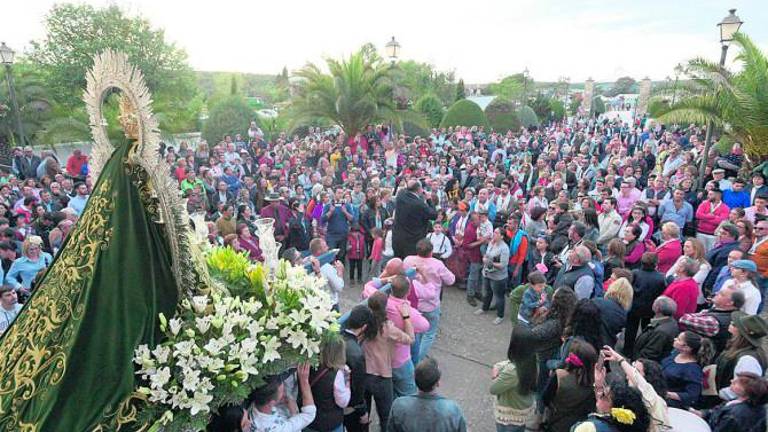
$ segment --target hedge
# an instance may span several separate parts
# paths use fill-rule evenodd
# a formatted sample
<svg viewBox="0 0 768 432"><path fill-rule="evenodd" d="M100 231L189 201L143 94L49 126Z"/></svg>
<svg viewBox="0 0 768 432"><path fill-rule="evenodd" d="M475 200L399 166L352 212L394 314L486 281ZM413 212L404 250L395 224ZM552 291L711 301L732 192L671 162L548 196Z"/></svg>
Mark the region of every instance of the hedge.
<svg viewBox="0 0 768 432"><path fill-rule="evenodd" d="M480 126L489 127L488 121L485 114L479 106L475 103L465 99L463 99L456 102L449 108L440 124L440 127L465 126Z"/></svg>

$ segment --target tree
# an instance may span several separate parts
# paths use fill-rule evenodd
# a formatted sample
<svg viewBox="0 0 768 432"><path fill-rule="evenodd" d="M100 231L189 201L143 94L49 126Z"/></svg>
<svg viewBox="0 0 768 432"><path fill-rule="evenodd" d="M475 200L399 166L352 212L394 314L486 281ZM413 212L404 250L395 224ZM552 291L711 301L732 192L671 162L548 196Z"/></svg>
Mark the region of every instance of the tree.
<svg viewBox="0 0 768 432"><path fill-rule="evenodd" d="M321 119L338 125L350 136L364 129L367 125L380 121L394 121L400 128L404 119L419 124L425 124L424 117L409 110L400 111L396 110L393 98L392 67L384 62L377 54L365 46L345 60L326 59L329 74L324 73L317 65L309 64L294 74L302 80L297 85L297 90L290 103L290 110L296 126Z"/></svg>
<svg viewBox="0 0 768 432"><path fill-rule="evenodd" d="M250 123L256 116L242 96L231 96L220 101L209 110L209 117L204 126L203 131L203 138L213 145L221 141L225 135L234 135L239 133L245 136Z"/></svg>
<svg viewBox="0 0 768 432"><path fill-rule="evenodd" d="M551 110L550 103L550 98L543 94L544 93L539 92L529 106L531 107L536 114L540 120L545 121L549 119L549 115Z"/></svg>
<svg viewBox="0 0 768 432"><path fill-rule="evenodd" d="M583 95L578 94L571 96L571 100L568 109L568 113L572 115L574 115L578 114L578 113L583 101Z"/></svg>
<svg viewBox="0 0 768 432"><path fill-rule="evenodd" d="M526 105L520 108L517 113L517 117L521 124L527 128L533 127L539 125L539 120L536 114L532 108Z"/></svg>
<svg viewBox="0 0 768 432"><path fill-rule="evenodd" d="M412 99L417 100L428 94L432 94L440 99L442 106L450 105L455 101L456 93L456 89L455 76L453 71L438 71L430 64L417 62L412 60L399 61L394 72L397 84L408 89Z"/></svg>
<svg viewBox="0 0 768 432"><path fill-rule="evenodd" d="M462 99L453 104L448 110L439 127L462 126L480 126L489 127L487 118L481 108L475 103L466 99Z"/></svg>
<svg viewBox="0 0 768 432"><path fill-rule="evenodd" d="M38 68L27 62L21 62L14 65L13 71L17 101L21 117L21 121L26 141L32 145L39 144L51 145L66 140L80 140L87 139L90 131L84 109L73 110L63 107L55 101L49 90L45 85L43 78ZM7 107L4 109L0 108L0 134L8 137L10 142L20 143L16 128L14 114L11 109L12 104L8 92L8 86L4 83L0 88L0 107Z"/></svg>
<svg viewBox="0 0 768 432"><path fill-rule="evenodd" d="M231 96L235 96L239 94L238 90L237 79L236 75L234 73L232 76L231 74L230 86L229 95Z"/></svg>
<svg viewBox="0 0 768 432"><path fill-rule="evenodd" d="M428 125L431 127L438 127L443 117L444 109L441 101L434 94L427 94L423 96L416 102L415 107L416 111L421 113L426 117Z"/></svg>
<svg viewBox="0 0 768 432"><path fill-rule="evenodd" d="M510 130L517 132L520 128L521 124L518 117L513 103L500 97L497 97L486 107L485 112L486 116L490 125L496 132L505 133Z"/></svg>
<svg viewBox="0 0 768 432"><path fill-rule="evenodd" d="M79 107L81 103L82 90L85 86L85 73L92 65L92 57L108 48L126 53L132 64L140 69L153 96L156 112L162 106L170 109L166 114L167 120L175 117L196 118L198 113L186 114L187 102L195 97L197 92L192 71L188 65L186 53L181 49L166 41L162 30L153 29L149 22L141 17L129 17L117 6L98 8L89 5L57 4L47 14L44 23L46 31L44 39L32 42L32 50L29 56L30 61L41 69L46 84L55 100L70 108ZM195 127L193 123L184 127Z"/></svg>
<svg viewBox="0 0 768 432"><path fill-rule="evenodd" d="M637 81L630 77L627 76L618 78L613 87L605 94L611 97L616 96L620 94L631 93L633 92Z"/></svg>
<svg viewBox="0 0 768 432"><path fill-rule="evenodd" d="M463 79L460 79L456 87L456 96L455 101L459 101L466 98L465 89L465 87Z"/></svg>
<svg viewBox="0 0 768 432"><path fill-rule="evenodd" d="M551 116L555 121L559 121L565 118L566 112L564 102L554 98L549 100L549 109Z"/></svg>
<svg viewBox="0 0 768 432"><path fill-rule="evenodd" d="M493 83L488 86L487 91L492 95L496 95L504 99L512 101L518 100L522 97L525 87L531 87L531 82L530 77L527 81L522 73L515 74L505 77L497 83Z"/></svg>
<svg viewBox="0 0 768 432"><path fill-rule="evenodd" d="M687 72L692 79L691 84L678 90L681 94L675 103L668 106L661 104L652 107L651 114L662 122L695 123L704 124L711 121L715 127L723 129L726 136L734 141L742 143L745 151L751 157L761 157L768 154L768 58L747 35L736 33L733 44L741 49L736 58L741 67L739 72L732 72L716 63L700 58L691 59L688 63Z"/></svg>
<svg viewBox="0 0 768 432"><path fill-rule="evenodd" d="M592 112L594 115L598 115L602 114L606 112L606 108L605 104L603 100L600 96L595 96L592 102L591 108Z"/></svg>

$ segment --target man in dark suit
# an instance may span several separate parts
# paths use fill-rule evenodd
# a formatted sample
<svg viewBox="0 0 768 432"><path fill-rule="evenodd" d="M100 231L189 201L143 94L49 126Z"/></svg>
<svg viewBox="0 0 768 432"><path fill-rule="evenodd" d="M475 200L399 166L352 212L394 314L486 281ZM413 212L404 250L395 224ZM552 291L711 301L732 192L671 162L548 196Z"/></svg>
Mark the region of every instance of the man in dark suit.
<svg viewBox="0 0 768 432"><path fill-rule="evenodd" d="M430 220L436 219L437 213L434 207L426 202L422 194L422 184L417 180L410 180L406 190L400 191L396 197L394 223L392 234L393 249L396 256L403 259L408 256L416 254L416 243L427 236Z"/></svg>
<svg viewBox="0 0 768 432"><path fill-rule="evenodd" d="M229 189L227 183L223 181L219 181L216 190L209 194L209 202L212 213L217 208L219 204L230 205L234 205L236 198L234 194Z"/></svg>
<svg viewBox="0 0 768 432"><path fill-rule="evenodd" d="M705 258L711 265L711 269L703 284L704 294L707 295L711 292L720 271L723 267L728 265L728 256L731 251L738 248L740 244L737 240L739 236L739 232L737 227L730 223L724 223L716 230L717 240L714 248L710 250L706 253Z"/></svg>
<svg viewBox="0 0 768 432"><path fill-rule="evenodd" d="M17 156L14 160L14 166L18 171L18 175L20 179L36 178L37 173L37 169L41 162L41 157L34 155L32 147L29 146L24 148L22 155Z"/></svg>

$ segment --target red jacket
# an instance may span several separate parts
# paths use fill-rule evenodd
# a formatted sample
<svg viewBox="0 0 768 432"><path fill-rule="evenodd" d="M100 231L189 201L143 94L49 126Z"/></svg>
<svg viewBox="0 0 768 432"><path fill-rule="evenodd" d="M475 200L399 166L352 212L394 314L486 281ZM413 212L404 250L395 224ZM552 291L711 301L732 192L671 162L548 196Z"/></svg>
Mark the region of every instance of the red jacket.
<svg viewBox="0 0 768 432"><path fill-rule="evenodd" d="M664 291L662 295L672 298L677 303L677 310L674 315L675 319L678 319L683 315L687 313L692 313L696 312L699 289L698 285L695 280L691 278L684 279L672 282Z"/></svg>
<svg viewBox="0 0 768 432"><path fill-rule="evenodd" d="M346 256L351 260L357 260L365 258L365 239L363 234L359 231L353 231L355 230L349 232L347 239L347 245Z"/></svg>
<svg viewBox="0 0 768 432"><path fill-rule="evenodd" d="M709 200L706 200L700 204L696 211L696 215L695 216L698 222L697 229L700 232L706 234L713 235L715 230L719 225L722 222L727 219L730 211L729 207L724 203L722 202L714 208Z"/></svg>
<svg viewBox="0 0 768 432"><path fill-rule="evenodd" d="M682 245L679 239L672 239L661 244L657 247L656 252L658 260L658 264L657 268L660 273L665 274L674 264L682 254Z"/></svg>

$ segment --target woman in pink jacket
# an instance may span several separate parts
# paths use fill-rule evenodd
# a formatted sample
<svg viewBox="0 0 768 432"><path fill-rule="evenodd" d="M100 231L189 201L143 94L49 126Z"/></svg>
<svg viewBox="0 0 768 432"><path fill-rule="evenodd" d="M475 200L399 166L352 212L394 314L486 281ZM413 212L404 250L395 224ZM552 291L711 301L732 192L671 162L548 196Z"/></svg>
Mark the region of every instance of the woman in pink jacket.
<svg viewBox="0 0 768 432"><path fill-rule="evenodd" d="M625 231L623 240L626 247L626 254L624 260L625 266L630 269L635 269L640 267L640 260L643 254L646 250L645 244L640 238L642 234L642 228L637 225L630 225Z"/></svg>
<svg viewBox="0 0 768 432"><path fill-rule="evenodd" d="M657 270L661 273L666 273L675 263L682 254L682 244L679 239L680 229L674 222L665 222L661 228L661 233L662 243L656 248L656 252L658 260Z"/></svg>
<svg viewBox="0 0 768 432"><path fill-rule="evenodd" d="M672 298L677 303L677 309L674 316L678 320L683 314L696 312L697 306L697 300L699 293L698 283L692 278L699 270L699 263L690 258L684 258L682 264L677 266L677 271L675 277L675 281L668 286L663 293L663 295Z"/></svg>

